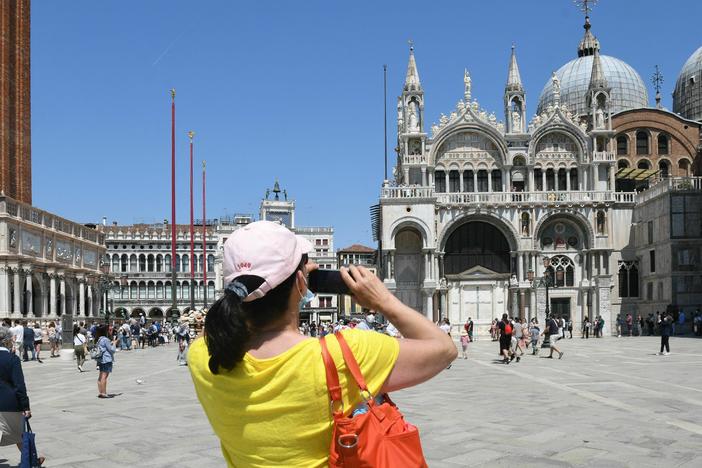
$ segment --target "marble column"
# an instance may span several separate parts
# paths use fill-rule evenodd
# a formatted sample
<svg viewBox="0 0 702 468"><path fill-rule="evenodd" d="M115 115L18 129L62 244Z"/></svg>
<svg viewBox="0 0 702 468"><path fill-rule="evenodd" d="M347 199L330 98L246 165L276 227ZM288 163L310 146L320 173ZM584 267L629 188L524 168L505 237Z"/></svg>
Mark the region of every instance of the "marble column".
<svg viewBox="0 0 702 468"><path fill-rule="evenodd" d="M409 168L405 167L403 170L404 178L404 182L407 186L408 185L410 184L409 177Z"/></svg>
<svg viewBox="0 0 702 468"><path fill-rule="evenodd" d="M502 190L505 192L510 192L512 191L511 182L511 171L509 170L505 170L505 176L504 180L505 188Z"/></svg>
<svg viewBox="0 0 702 468"><path fill-rule="evenodd" d="M473 192L477 192L476 193L480 191L478 187L478 178L477 173L478 175L478 170L476 169L474 170L473 171L473 181L474 183L473 188Z"/></svg>
<svg viewBox="0 0 702 468"><path fill-rule="evenodd" d="M21 287L21 267L16 267L18 268L13 268L14 278L14 299L12 311L12 315L17 316L21 315L22 292Z"/></svg>
<svg viewBox="0 0 702 468"><path fill-rule="evenodd" d="M546 169L542 169L542 191L547 191L546 176Z"/></svg>
<svg viewBox="0 0 702 468"><path fill-rule="evenodd" d="M566 190L569 191L571 190L571 179L570 170L566 170Z"/></svg>
<svg viewBox="0 0 702 468"><path fill-rule="evenodd" d="M459 192L463 193L465 190L464 184L463 171L459 172Z"/></svg>
<svg viewBox="0 0 702 468"><path fill-rule="evenodd" d="M525 318L525 290L520 288L519 293L519 317L521 318Z"/></svg>
<svg viewBox="0 0 702 468"><path fill-rule="evenodd" d="M10 289L9 274L7 269L4 265L0 269L0 315L5 316L10 316Z"/></svg>
<svg viewBox="0 0 702 468"><path fill-rule="evenodd" d="M95 316L94 312L93 301L92 285L88 284L87 287L87 307L85 315L88 316Z"/></svg>
<svg viewBox="0 0 702 468"><path fill-rule="evenodd" d="M421 167L422 184L423 186L427 186L427 172L426 167Z"/></svg>
<svg viewBox="0 0 702 468"><path fill-rule="evenodd" d="M488 170L490 171L487 171L488 190L488 192L492 192L493 191L492 182L492 171Z"/></svg>
<svg viewBox="0 0 702 468"><path fill-rule="evenodd" d="M33 273L31 269L25 270L26 291L27 289L26 299L27 317L35 317L33 306L33 285L32 281L33 277Z"/></svg>
<svg viewBox="0 0 702 468"><path fill-rule="evenodd" d="M49 285L49 317L57 317L56 302L56 275L50 272L49 276L50 280Z"/></svg>
<svg viewBox="0 0 702 468"><path fill-rule="evenodd" d="M523 277L522 272L522 255L521 253L517 253L516 257L517 267L517 279L520 283L521 282Z"/></svg>
<svg viewBox="0 0 702 468"><path fill-rule="evenodd" d="M449 174L450 170L446 170L444 173L445 183L445 192L448 193L450 192L449 178Z"/></svg>
<svg viewBox="0 0 702 468"><path fill-rule="evenodd" d="M59 298L61 307L61 311L62 315L67 313L66 304L66 291L65 276L62 275L60 278L59 289Z"/></svg>
<svg viewBox="0 0 702 468"><path fill-rule="evenodd" d="M533 318L537 317L536 302L536 294L534 293L534 289L531 289L529 293L530 302L529 317L529 321Z"/></svg>
<svg viewBox="0 0 702 468"><path fill-rule="evenodd" d="M81 312L84 315L86 315L85 304L85 293L84 289L85 287L85 283L84 279L79 279L78 282L79 305L79 313L75 315L80 315Z"/></svg>
<svg viewBox="0 0 702 468"><path fill-rule="evenodd" d="M433 305L432 296L431 292L425 292L425 316L431 321L433 321Z"/></svg>

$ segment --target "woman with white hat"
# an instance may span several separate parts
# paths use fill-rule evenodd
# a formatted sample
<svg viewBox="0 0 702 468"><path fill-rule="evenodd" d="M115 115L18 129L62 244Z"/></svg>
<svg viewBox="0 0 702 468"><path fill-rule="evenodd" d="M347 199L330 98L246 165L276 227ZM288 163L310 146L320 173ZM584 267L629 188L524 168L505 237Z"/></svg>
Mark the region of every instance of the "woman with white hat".
<svg viewBox="0 0 702 468"><path fill-rule="evenodd" d="M319 340L301 335L298 330L300 305L309 299L307 274L319 266L306 261L311 244L279 224L260 220L235 231L224 244L223 265L226 288L224 294L208 311L203 339L194 340L189 350L188 363L198 397L216 434L220 438L223 455L229 466L285 466L320 467L328 465L332 428L332 416ZM450 337L437 328L421 314L404 305L390 293L377 276L365 268L352 266L340 272L358 305L380 311L395 325L404 338L400 340L381 334L348 329L341 332L357 361L372 396L420 384L436 375L455 359L457 351ZM332 358L336 362L342 388L344 414L348 414L364 400L344 363L338 342L332 335L324 338Z"/></svg>

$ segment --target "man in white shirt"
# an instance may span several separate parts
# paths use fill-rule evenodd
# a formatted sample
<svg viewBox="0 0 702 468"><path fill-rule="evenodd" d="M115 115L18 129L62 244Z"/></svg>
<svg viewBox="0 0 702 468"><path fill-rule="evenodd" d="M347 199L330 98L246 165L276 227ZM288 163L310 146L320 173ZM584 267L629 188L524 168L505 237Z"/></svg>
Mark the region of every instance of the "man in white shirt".
<svg viewBox="0 0 702 468"><path fill-rule="evenodd" d="M23 347L23 327L20 322L21 321L16 320L14 326L10 328L11 333L13 337L14 345L14 352L16 352L21 359L21 355Z"/></svg>

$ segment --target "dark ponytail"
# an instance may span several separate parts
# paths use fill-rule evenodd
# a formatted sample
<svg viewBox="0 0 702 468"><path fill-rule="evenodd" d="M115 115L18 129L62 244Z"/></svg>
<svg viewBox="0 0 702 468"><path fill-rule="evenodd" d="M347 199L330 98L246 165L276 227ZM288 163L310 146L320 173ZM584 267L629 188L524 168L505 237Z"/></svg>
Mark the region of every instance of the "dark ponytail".
<svg viewBox="0 0 702 468"><path fill-rule="evenodd" d="M297 269L288 278L261 298L248 302L243 302L240 293L244 296L257 289L263 282L262 277L242 275L236 279L237 287L232 289L226 288L223 296L212 305L207 314L205 321L205 341L210 357L208 363L208 367L213 374L219 374L220 367L231 371L243 358L247 350L247 346L253 334L275 324L283 318L287 309L291 289L295 283ZM239 290L239 294L234 291L243 285L245 294ZM307 260L305 254L300 266L301 268Z"/></svg>

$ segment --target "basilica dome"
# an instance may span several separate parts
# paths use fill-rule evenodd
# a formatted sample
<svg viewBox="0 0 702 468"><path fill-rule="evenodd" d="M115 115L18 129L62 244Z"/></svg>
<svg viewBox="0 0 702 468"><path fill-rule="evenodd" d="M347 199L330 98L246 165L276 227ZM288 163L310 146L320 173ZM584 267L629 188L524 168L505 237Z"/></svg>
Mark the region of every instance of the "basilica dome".
<svg viewBox="0 0 702 468"><path fill-rule="evenodd" d="M698 120L702 121L702 46L691 55L684 65L678 77L673 95L673 111L690 120Z"/></svg>
<svg viewBox="0 0 702 468"><path fill-rule="evenodd" d="M611 98L610 105L612 113L635 108L648 107L648 94L647 89L641 77L631 66L619 59L610 56L600 55L603 73L608 85L611 89ZM588 113L586 98L592 71L593 55L583 55L563 65L556 73L561 83L561 104L566 104L571 112L580 115L584 115ZM542 91L538 102L537 115L543 112L549 105L554 103L552 80L548 80Z"/></svg>

